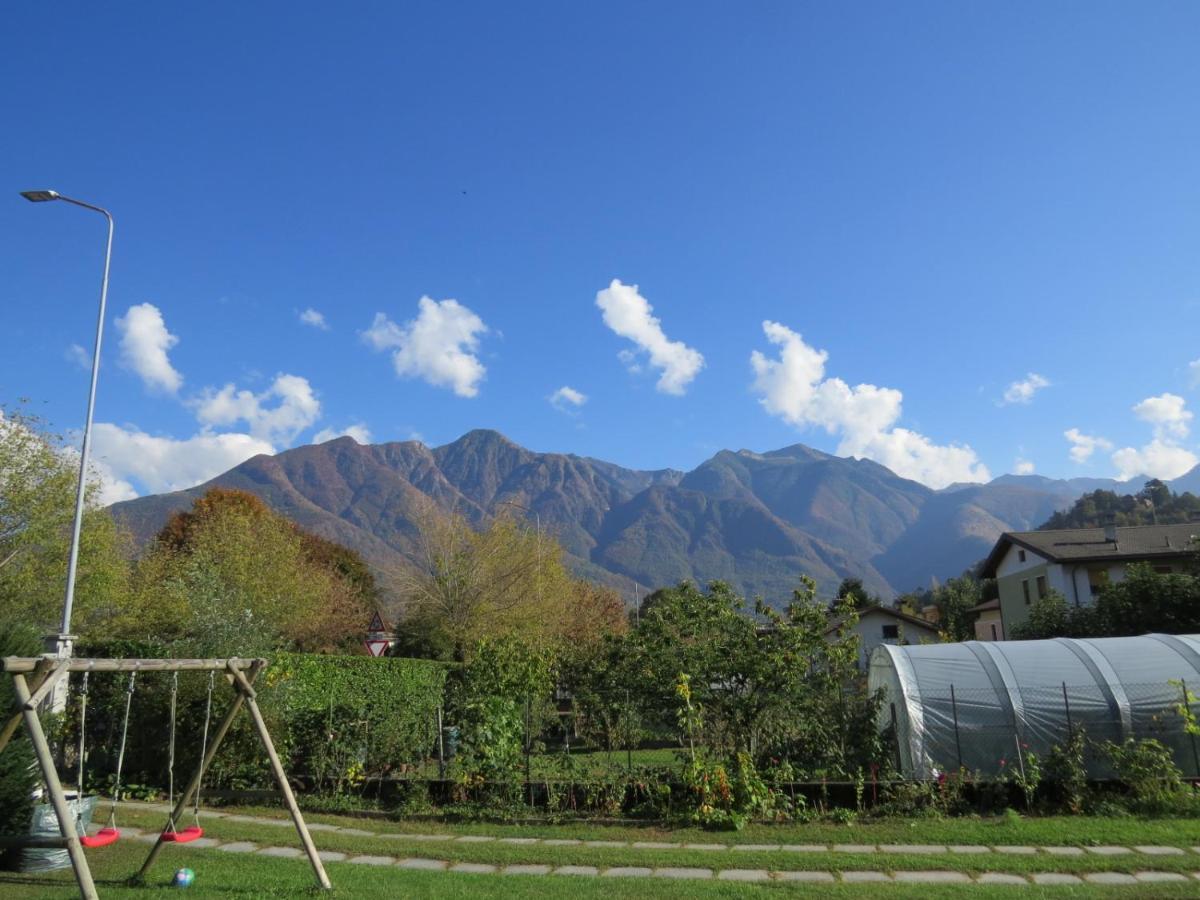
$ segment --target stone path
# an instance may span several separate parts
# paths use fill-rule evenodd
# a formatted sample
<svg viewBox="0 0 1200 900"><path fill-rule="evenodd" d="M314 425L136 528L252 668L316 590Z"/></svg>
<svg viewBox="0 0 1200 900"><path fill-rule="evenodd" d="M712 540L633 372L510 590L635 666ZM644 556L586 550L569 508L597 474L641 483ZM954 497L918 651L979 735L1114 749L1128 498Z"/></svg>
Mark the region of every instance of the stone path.
<svg viewBox="0 0 1200 900"><path fill-rule="evenodd" d="M759 844L708 842L629 841L526 837L499 837L488 835L458 835L442 833L375 832L363 829L319 823L308 823L310 833L328 832L346 835L428 843L449 842L461 844L492 843L519 845L561 846L726 852L834 853L919 855L962 854L1046 855L1060 857L1135 855L1154 857L1186 855L1190 852L1200 855L1200 845L1186 849L1174 846L1142 845L1128 847L1111 845L1093 846L966 845L926 844ZM292 829L291 819L249 816L206 810L205 816L227 821ZM127 802L123 806L144 811L169 812L168 807L162 804Z"/></svg>
<svg viewBox="0 0 1200 900"><path fill-rule="evenodd" d="M836 871L738 868L736 862L737 852L822 853L879 854L883 865L888 854L919 855L958 853L1044 854L1057 857L1090 854L1101 856L1125 854L1153 857L1186 855L1189 851L1178 847L1156 846L1049 847L910 844L865 845L861 844L755 844L636 842L570 839L504 838L482 835L383 833L313 822L310 831L434 843L504 843L527 845L685 850L721 853L732 865L727 867L615 866L527 864L500 865L418 857L319 851L325 862L459 873L540 876L658 878L748 882L869 883L1023 885L1123 885L1200 882L1200 861L1192 873L1145 870L1128 873L982 873L976 876L951 870L850 870ZM227 841L203 837L186 845L229 853L298 859L302 852L294 846L264 846L248 841ZM291 820L210 812L209 817L291 829ZM155 842L159 833L126 827L121 829L124 837L147 843ZM165 811L165 806L137 804L140 809ZM1189 852L1200 855L1200 847L1191 847ZM630 852L633 863L638 853Z"/></svg>

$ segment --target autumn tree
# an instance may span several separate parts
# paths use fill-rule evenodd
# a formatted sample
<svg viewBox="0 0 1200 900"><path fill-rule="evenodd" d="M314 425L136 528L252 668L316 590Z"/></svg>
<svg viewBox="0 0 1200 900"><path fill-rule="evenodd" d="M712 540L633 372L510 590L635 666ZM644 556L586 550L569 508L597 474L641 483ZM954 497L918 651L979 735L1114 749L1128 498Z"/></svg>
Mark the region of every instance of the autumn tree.
<svg viewBox="0 0 1200 900"><path fill-rule="evenodd" d="M532 644L544 644L554 640L564 624L563 611L572 591L571 581L563 565L561 547L555 539L504 514L494 519L484 528L476 531L462 515L442 513L429 503L417 517L418 548L416 561L397 577L405 614L401 639L404 650L441 658L465 659L474 643L487 639L514 637Z"/></svg>
<svg viewBox="0 0 1200 900"><path fill-rule="evenodd" d="M377 597L370 574L356 553L306 532L287 519L271 511L259 498L246 492L216 488L199 498L190 510L173 514L135 570L131 604L115 627L124 635L181 642L208 653L246 655L281 648L324 651L355 648Z"/></svg>

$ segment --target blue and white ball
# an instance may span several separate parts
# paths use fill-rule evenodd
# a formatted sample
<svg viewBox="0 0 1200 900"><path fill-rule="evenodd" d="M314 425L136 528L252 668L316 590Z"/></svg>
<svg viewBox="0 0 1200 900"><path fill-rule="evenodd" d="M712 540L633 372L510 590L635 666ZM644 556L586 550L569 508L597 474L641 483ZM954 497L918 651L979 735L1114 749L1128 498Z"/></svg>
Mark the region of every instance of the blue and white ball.
<svg viewBox="0 0 1200 900"><path fill-rule="evenodd" d="M180 888L185 888L190 887L193 883L195 878L195 874L193 870L189 868L180 868L175 873L171 883L173 887Z"/></svg>

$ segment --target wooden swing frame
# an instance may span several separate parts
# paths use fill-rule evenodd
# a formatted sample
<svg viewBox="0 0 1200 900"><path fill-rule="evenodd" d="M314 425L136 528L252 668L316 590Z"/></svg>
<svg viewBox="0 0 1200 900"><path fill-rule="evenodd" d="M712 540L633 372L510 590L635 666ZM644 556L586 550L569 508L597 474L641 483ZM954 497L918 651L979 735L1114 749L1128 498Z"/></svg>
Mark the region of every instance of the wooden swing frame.
<svg viewBox="0 0 1200 900"><path fill-rule="evenodd" d="M0 732L1 753L23 722L28 733L59 824L61 837L8 836L0 838L0 846L67 848L83 900L99 900L97 890L38 713L38 709L60 679L71 672L166 672L199 671L222 672L235 692L233 702L216 729L206 751L171 813L171 822L182 816L240 709L245 705L269 760L270 767L320 887L329 891L332 886L292 791L257 704L253 683L269 662L265 659L62 659L49 655L41 657L8 657L0 659L0 668L12 678L16 707ZM161 833L133 881L142 881L165 843Z"/></svg>

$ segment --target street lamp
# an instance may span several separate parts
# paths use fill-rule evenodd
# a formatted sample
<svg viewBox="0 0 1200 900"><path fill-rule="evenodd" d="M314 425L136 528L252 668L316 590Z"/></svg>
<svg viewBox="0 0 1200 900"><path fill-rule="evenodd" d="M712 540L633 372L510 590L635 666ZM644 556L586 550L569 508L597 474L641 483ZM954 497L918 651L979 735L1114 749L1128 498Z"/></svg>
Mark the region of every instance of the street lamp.
<svg viewBox="0 0 1200 900"><path fill-rule="evenodd" d="M53 190L33 190L20 192L30 202L45 202L59 200L100 213L107 219L108 230L94 349L87 411L84 429L63 611L59 632L47 638L47 648L56 658L70 658L73 648L73 637L70 633L82 519L84 506L93 416L97 386L113 238L113 218L107 210L79 200L64 196ZM59 712L66 703L66 679L58 681L52 700L52 709Z"/></svg>

